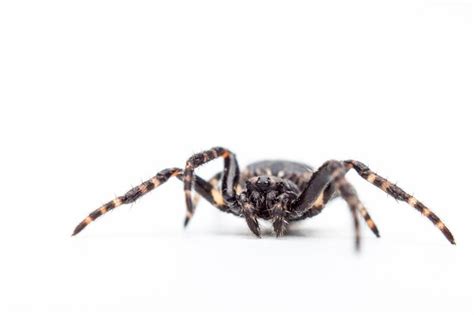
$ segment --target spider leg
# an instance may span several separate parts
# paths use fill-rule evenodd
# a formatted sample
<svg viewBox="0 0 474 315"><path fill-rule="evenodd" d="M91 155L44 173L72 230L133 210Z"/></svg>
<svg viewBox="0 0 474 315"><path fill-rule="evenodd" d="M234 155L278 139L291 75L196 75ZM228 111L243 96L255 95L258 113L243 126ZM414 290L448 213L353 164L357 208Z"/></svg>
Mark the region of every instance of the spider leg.
<svg viewBox="0 0 474 315"><path fill-rule="evenodd" d="M120 205L132 203L152 190L158 187L172 177L178 177L178 179L183 180L183 170L178 168L170 168L157 173L158 174L140 185L133 188L124 195L116 198L92 212L82 221L77 226L72 234L73 236L79 233L88 225L99 217L113 209L119 207ZM198 194L202 196L213 205L225 212L229 212L228 208L224 205L222 196L208 183L200 177L196 176L195 181L195 189Z"/></svg>
<svg viewBox="0 0 474 315"><path fill-rule="evenodd" d="M321 211L328 202L335 197L338 192L337 188L334 182L334 180L340 176L344 176L347 171L342 162L331 160L326 162L316 171L312 175L302 192L293 204L291 220L299 220L314 216L320 213Z"/></svg>
<svg viewBox="0 0 474 315"><path fill-rule="evenodd" d="M309 209L314 206L321 209L324 205L332 196L331 192L330 190L326 196L326 202L324 202L324 192L328 185L334 181L334 179L340 175L344 175L347 171L342 163L338 161L331 160L326 162L315 172L314 172L305 188L293 204L293 211L296 215L301 216Z"/></svg>
<svg viewBox="0 0 474 315"><path fill-rule="evenodd" d="M211 185L214 191L214 194L216 194L216 192L223 198L221 193L219 192L218 191L219 180L220 180L222 176L222 172L219 172L208 180L207 182ZM201 195L199 194L195 194L193 198L193 206L194 210L196 209L200 201Z"/></svg>
<svg viewBox="0 0 474 315"><path fill-rule="evenodd" d="M375 236L379 238L380 237L380 233L375 223L371 217L363 203L359 200L359 205L358 203L357 209L359 213L362 217L371 231L372 231ZM329 193L327 194L331 193L331 190L336 190L334 186L334 184L330 184L326 189L323 194ZM326 203L327 197L323 196L323 203L324 201L323 208ZM337 192L336 192L332 194L333 198L338 196Z"/></svg>
<svg viewBox="0 0 474 315"><path fill-rule="evenodd" d="M410 195L394 184L370 170L366 165L360 162L352 160L344 161L347 170L354 169L362 177L394 198L405 202L420 212L426 217L440 230L450 243L455 244L454 237L450 231L437 215L430 210L422 203L412 196Z"/></svg>
<svg viewBox="0 0 474 315"><path fill-rule="evenodd" d="M380 234L378 229L375 223L372 219L364 205L361 203L358 209L359 212L364 219L367 225L370 229L375 235L376 237L380 237Z"/></svg>
<svg viewBox="0 0 474 315"><path fill-rule="evenodd" d="M230 207L227 211L239 216L244 217L249 228L256 236L260 238L261 236L260 228L255 211L252 207L252 204L247 201L243 203L242 210L236 211ZM218 191L219 182L222 177L222 171L213 176L208 182L212 187L216 191ZM237 184L236 191L238 194L242 190L241 186ZM194 210L196 207L196 198L193 199L194 205Z"/></svg>
<svg viewBox="0 0 474 315"><path fill-rule="evenodd" d="M355 245L357 250L361 249L360 248L360 226L358 217L357 213L362 204L360 201L354 188L344 177L345 176L341 175L335 181L335 185L342 197L348 204L353 218L355 231Z"/></svg>
<svg viewBox="0 0 474 315"><path fill-rule="evenodd" d="M226 205L222 195L218 190L212 183L205 180L198 176L195 176L194 183L194 187L193 187L197 194L196 196L204 197L207 201L220 210L225 212L229 212L234 214L239 215L239 213L234 212ZM179 174L178 179L184 182L184 176Z"/></svg>
<svg viewBox="0 0 474 315"><path fill-rule="evenodd" d="M330 183L325 189L317 198L313 205L305 212L300 216L291 220L301 220L315 216L322 212L322 211L329 201L336 198L340 196L336 188L335 183ZM364 219L367 225L374 234L378 237L380 237L379 231L375 223L372 219L365 207L361 202L357 208L360 214Z"/></svg>
<svg viewBox="0 0 474 315"><path fill-rule="evenodd" d="M175 176L182 174L181 169L177 168L169 168L171 169L166 169L156 174L155 176L130 190L124 195L116 198L109 202L103 205L99 208L89 214L75 229L72 235L74 236L80 232L88 225L99 217L113 209L118 207L123 204L127 204L132 203L152 190L158 187L162 184L166 182L170 177Z"/></svg>
<svg viewBox="0 0 474 315"><path fill-rule="evenodd" d="M329 201L336 197L336 191L335 187L333 183L329 183L327 187L319 195L314 201L312 205L307 209L302 212L296 212L289 218L293 221L306 219L320 214Z"/></svg>
<svg viewBox="0 0 474 315"><path fill-rule="evenodd" d="M356 235L356 248L360 247L360 230L357 212L360 212L373 232L378 236L378 230L359 199L355 190L346 180L344 176L347 170L343 163L338 161L330 160L322 165L316 172L314 172L306 187L294 203L291 212L298 217L293 217L293 220L296 220L319 214L327 202L338 192L341 196L348 204L353 217Z"/></svg>
<svg viewBox="0 0 474 315"><path fill-rule="evenodd" d="M226 206L232 213L237 214L241 212L236 206L236 189L239 179L240 174L238 164L234 153L222 147L214 147L212 149L196 154L189 158L185 166L183 179L187 211L184 224L186 227L194 213L195 208L193 204L191 189L192 189L194 176L194 170L198 167L208 162L223 156L224 162L224 170L222 174L222 184L221 188L223 200L221 201L222 206Z"/></svg>

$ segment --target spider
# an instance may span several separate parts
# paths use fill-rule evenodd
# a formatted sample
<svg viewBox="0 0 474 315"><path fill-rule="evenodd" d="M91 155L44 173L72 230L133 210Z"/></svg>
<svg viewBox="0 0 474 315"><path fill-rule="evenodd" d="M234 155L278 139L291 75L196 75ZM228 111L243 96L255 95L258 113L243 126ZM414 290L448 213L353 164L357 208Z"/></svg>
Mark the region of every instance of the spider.
<svg viewBox="0 0 474 315"><path fill-rule="evenodd" d="M359 198L353 186L346 180L345 175L352 168L363 178L396 199L406 202L430 220L444 235L450 243L455 244L453 235L442 221L422 203L397 186L372 171L363 163L353 160L340 161L334 160L327 161L316 171L308 165L291 161L267 160L253 163L240 173L235 153L222 147L215 147L194 155L188 159L184 169L176 168L165 169L140 185L133 188L124 195L116 198L89 214L74 230L73 236L77 234L98 217L123 204L130 204L167 181L171 177L176 177L184 183L185 200L187 209L184 226L187 226L194 213L198 199L192 197L192 189L218 209L245 219L249 228L257 237L261 236L258 219L271 221L277 237L283 236L290 222L303 220L318 215L329 201L337 197L342 197L350 209L355 229L355 244L358 249L360 245L360 236L359 215L363 218L373 233L379 238L379 232L377 227ZM195 169L204 164L220 157L224 159L224 170L207 181L194 174Z"/></svg>

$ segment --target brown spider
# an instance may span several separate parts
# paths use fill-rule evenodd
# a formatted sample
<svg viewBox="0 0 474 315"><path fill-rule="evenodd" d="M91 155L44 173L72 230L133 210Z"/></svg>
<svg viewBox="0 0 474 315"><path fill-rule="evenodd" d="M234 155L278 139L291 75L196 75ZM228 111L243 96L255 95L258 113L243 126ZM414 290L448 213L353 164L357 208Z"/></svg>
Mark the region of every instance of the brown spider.
<svg viewBox="0 0 474 315"><path fill-rule="evenodd" d="M373 172L365 164L353 160L341 161L329 160L316 171L306 164L284 161L263 161L251 164L244 171L240 173L235 154L223 147L216 147L209 150L196 154L189 158L184 169L176 168L165 169L147 181L127 192L124 196L118 197L89 214L74 230L73 235L77 234L94 220L109 211L123 204L129 204L166 182L169 178L174 176L183 181L187 210L184 226L188 224L193 215L195 207L191 193L194 184L194 190L221 211L244 217L250 229L256 236L260 237L260 231L257 219L270 220L277 237L283 235L289 223L315 216L320 213L328 201L340 196L346 201L351 211L355 228L355 240L357 249L360 243L360 232L358 214L360 214L374 234L379 237L378 229L364 206L359 199L353 186L346 180L345 175L350 169L354 169L359 175L394 198L405 202L419 211L437 227L451 243L455 244L454 237L439 217L419 201L394 184ZM193 173L196 168L219 157L224 158L224 169L208 182Z"/></svg>

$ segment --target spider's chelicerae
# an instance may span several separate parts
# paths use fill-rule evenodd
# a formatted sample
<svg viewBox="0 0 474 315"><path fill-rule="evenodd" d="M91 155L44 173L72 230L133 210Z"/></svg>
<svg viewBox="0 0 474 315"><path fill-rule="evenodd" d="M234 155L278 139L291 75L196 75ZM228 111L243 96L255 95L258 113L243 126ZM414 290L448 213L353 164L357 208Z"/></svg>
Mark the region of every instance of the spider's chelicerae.
<svg viewBox="0 0 474 315"><path fill-rule="evenodd" d="M74 230L73 235L77 234L98 217L123 204L130 204L167 181L171 177L176 177L184 182L184 188L187 211L184 226L188 224L193 215L196 206L191 193L192 189L221 211L245 218L249 228L256 236L260 237L259 219L270 220L277 237L283 235L290 223L318 215L329 201L340 196L348 203L354 223L356 247L360 245L359 216L360 214L374 234L379 237L378 229L364 206L359 199L353 186L346 180L345 175L352 168L362 177L394 198L405 202L416 209L436 226L452 244L456 244L453 235L437 215L416 199L391 182L373 172L363 163L352 160L341 161L331 160L326 162L316 171L304 164L286 161L263 161L251 164L244 171L240 172L235 154L229 150L221 147L215 147L209 150L196 154L189 158L184 169L176 168L165 169L140 185L133 188L124 195L116 198L89 214ZM195 168L220 157L224 158L224 170L207 181L194 174Z"/></svg>

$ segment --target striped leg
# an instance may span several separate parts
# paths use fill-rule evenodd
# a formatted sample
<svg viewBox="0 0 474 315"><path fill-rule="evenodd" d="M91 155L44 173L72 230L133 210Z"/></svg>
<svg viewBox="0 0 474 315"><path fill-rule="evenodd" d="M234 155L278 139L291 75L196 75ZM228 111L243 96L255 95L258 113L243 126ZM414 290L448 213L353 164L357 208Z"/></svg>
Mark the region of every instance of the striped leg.
<svg viewBox="0 0 474 315"><path fill-rule="evenodd" d="M216 193L216 199L223 199L222 195L219 191L219 186L218 188L219 183L219 179L220 180L222 176L222 172L219 172L208 180L207 182L211 185L214 192L215 195ZM200 201L201 194L195 194L193 197L193 206L194 210L196 209Z"/></svg>
<svg viewBox="0 0 474 315"><path fill-rule="evenodd" d="M380 234L378 229L374 221L373 221L364 205L361 202L358 207L358 210L361 215L364 219L367 225L370 229L376 236L376 237L380 237Z"/></svg>
<svg viewBox="0 0 474 315"><path fill-rule="evenodd" d="M361 249L360 248L360 228L359 221L357 213L359 210L361 203L359 199L355 190L352 185L348 183L344 176L339 176L335 181L336 188L339 192L344 200L346 201L350 208L354 223L355 233L355 245L357 250Z"/></svg>
<svg viewBox="0 0 474 315"><path fill-rule="evenodd" d="M430 210L423 204L397 186L386 179L371 171L367 166L360 162L352 160L344 161L345 166L348 170L352 168L362 177L371 183L387 193L394 198L405 202L416 209L429 219L443 234L452 244L456 244L453 235L439 217Z"/></svg>
<svg viewBox="0 0 474 315"><path fill-rule="evenodd" d="M178 168L169 168L171 169L166 169L160 172L155 176L148 180L144 182L140 185L133 188L124 195L116 198L113 200L105 204L96 210L90 213L75 229L72 235L74 236L80 232L88 225L99 217L113 209L114 209L123 204L127 204L132 203L152 190L156 188L167 181L171 176L177 176L182 174L182 170Z"/></svg>
<svg viewBox="0 0 474 315"><path fill-rule="evenodd" d="M326 188L318 197L310 209L301 216L294 220L301 220L315 216L319 214L323 209L329 201L337 197L339 197L339 193L338 193L334 183L330 183ZM357 207L358 211L365 221L368 226L377 237L381 237L379 231L376 225L370 216L364 205L361 202Z"/></svg>
<svg viewBox="0 0 474 315"><path fill-rule="evenodd" d="M294 204L293 208L293 212L301 215L313 206L318 207L324 205L323 198L324 200L324 191L328 186L337 176L346 174L346 170L343 164L337 161L332 160L325 163L315 172L314 172L307 185Z"/></svg>
<svg viewBox="0 0 474 315"><path fill-rule="evenodd" d="M329 201L335 197L336 189L334 184L330 183L325 189L316 199L309 209L308 209L302 213L296 213L296 217L291 217L292 220L301 220L315 216L320 214Z"/></svg>
<svg viewBox="0 0 474 315"><path fill-rule="evenodd" d="M176 177L181 180L183 180L183 173L182 169L176 168L169 168L171 169L166 169L160 172L149 180L136 187L133 188L124 195L113 200L103 205L103 206L89 214L75 229L72 235L74 236L80 232L88 225L99 217L113 209L114 209L123 204L130 204L167 181L171 177ZM227 207L225 207L223 198L217 190L212 185L196 175L195 191L202 196L213 205L224 212L231 212Z"/></svg>
<svg viewBox="0 0 474 315"><path fill-rule="evenodd" d="M220 157L224 157L224 170L222 174L222 187L221 185L222 196L224 200L222 204L237 214L238 210L234 206L236 202L235 195L236 197L236 187L238 183L240 174L238 164L235 155L230 151L221 147L215 147L211 149L194 155L188 159L184 172L184 177L183 179L187 211L184 223L186 227L194 213L194 208L192 194L191 192L195 176L194 175L194 170L198 167L208 162Z"/></svg>
<svg viewBox="0 0 474 315"><path fill-rule="evenodd" d="M198 176L195 176L194 183L194 187L193 187L197 194L195 197L199 196L204 198L210 203L221 211L231 213L235 215L240 216L240 212L230 208L226 205L225 201L222 195L214 184L214 180L207 181ZM184 178L181 174L177 178L184 182ZM194 209L195 209L197 204L193 203ZM194 200L198 200L196 197Z"/></svg>

